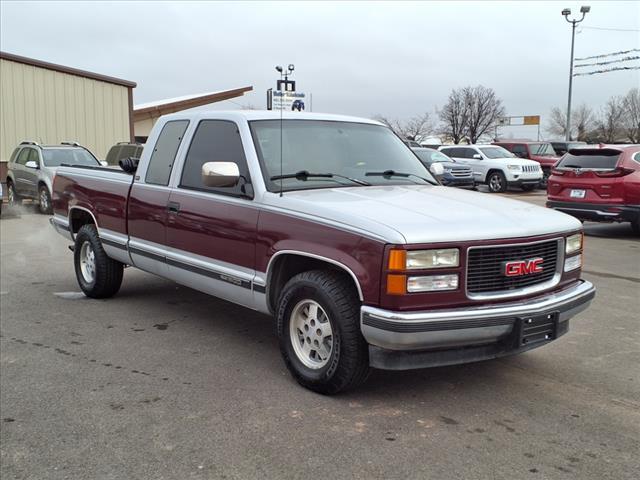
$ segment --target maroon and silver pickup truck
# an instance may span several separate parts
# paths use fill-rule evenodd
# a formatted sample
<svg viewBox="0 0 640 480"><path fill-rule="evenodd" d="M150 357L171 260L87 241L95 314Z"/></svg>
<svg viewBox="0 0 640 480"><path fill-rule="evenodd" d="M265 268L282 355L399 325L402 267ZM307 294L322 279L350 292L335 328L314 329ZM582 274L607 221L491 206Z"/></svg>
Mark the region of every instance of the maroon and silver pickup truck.
<svg viewBox="0 0 640 480"><path fill-rule="evenodd" d="M305 387L328 395L363 383L371 367L398 370L478 361L521 352L547 344L567 332L570 318L588 307L596 292L592 284L581 279L583 236L579 221L563 213L499 197L441 186L410 149L383 124L359 118L314 114L242 111L181 113L163 117L156 123L136 169L131 161L120 170L102 168L60 167L53 186L54 227L73 244L75 272L81 289L88 297L103 298L117 294L126 264L275 317L282 355L293 376Z"/></svg>

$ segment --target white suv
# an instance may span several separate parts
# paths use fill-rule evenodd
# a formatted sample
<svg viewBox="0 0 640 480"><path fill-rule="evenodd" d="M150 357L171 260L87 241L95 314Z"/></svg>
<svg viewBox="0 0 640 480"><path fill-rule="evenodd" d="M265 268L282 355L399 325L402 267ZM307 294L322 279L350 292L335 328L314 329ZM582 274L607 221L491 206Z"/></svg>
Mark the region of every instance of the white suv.
<svg viewBox="0 0 640 480"><path fill-rule="evenodd" d="M439 150L459 162L465 163L472 168L476 182L487 184L490 192L497 193L506 191L508 187L519 187L525 191L530 191L537 187L542 179L543 173L539 163L530 160L520 159L502 147L491 145L467 145L463 146L455 145L453 146L441 146Z"/></svg>

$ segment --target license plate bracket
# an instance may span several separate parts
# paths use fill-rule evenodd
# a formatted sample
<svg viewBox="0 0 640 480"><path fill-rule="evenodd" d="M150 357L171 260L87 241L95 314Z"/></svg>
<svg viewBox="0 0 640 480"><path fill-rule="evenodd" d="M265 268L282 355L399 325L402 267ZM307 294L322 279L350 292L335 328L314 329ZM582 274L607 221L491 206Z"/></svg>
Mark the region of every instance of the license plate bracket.
<svg viewBox="0 0 640 480"><path fill-rule="evenodd" d="M543 314L528 316L519 318L519 328L518 343L519 347L523 347L542 342L548 342L557 338L558 332L558 312L548 312Z"/></svg>
<svg viewBox="0 0 640 480"><path fill-rule="evenodd" d="M584 189L572 189L570 192L570 197L573 198L585 198L586 193Z"/></svg>

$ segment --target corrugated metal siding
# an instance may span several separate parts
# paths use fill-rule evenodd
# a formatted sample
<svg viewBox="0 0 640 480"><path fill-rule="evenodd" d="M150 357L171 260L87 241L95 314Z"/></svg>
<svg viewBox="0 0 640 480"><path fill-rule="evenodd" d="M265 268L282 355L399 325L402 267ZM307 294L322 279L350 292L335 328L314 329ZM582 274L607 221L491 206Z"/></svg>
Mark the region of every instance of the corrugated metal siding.
<svg viewBox="0 0 640 480"><path fill-rule="evenodd" d="M128 88L118 85L6 60L0 58L0 161L7 161L16 145L24 140L33 140L46 144L56 144L62 141L77 141L88 148L101 159L105 158L109 148L118 141L130 141Z"/></svg>

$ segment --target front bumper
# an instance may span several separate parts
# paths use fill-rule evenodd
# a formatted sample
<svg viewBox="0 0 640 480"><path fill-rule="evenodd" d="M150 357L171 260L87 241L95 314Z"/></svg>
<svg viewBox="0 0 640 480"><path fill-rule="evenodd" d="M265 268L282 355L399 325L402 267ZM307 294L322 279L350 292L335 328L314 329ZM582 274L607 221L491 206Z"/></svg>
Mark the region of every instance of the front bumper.
<svg viewBox="0 0 640 480"><path fill-rule="evenodd" d="M386 369L406 369L471 362L522 352L545 344L567 332L569 319L587 308L595 295L595 287L589 282L582 280L567 288L531 299L527 299L496 305L467 308L413 312L393 312L367 306L361 307L361 329L364 337L369 344L371 367Z"/></svg>
<svg viewBox="0 0 640 480"><path fill-rule="evenodd" d="M507 183L509 187L520 187L529 185L534 186L538 186L542 180L542 178L517 178L519 179L511 180L507 180Z"/></svg>
<svg viewBox="0 0 640 480"><path fill-rule="evenodd" d="M446 176L441 179L441 183L446 186L459 187L475 187L475 181L474 177L462 178L451 176Z"/></svg>
<svg viewBox="0 0 640 480"><path fill-rule="evenodd" d="M611 221L626 222L637 221L640 217L640 205L596 204L573 202L566 202L550 200L545 203L547 207L566 213L582 220L599 221Z"/></svg>

